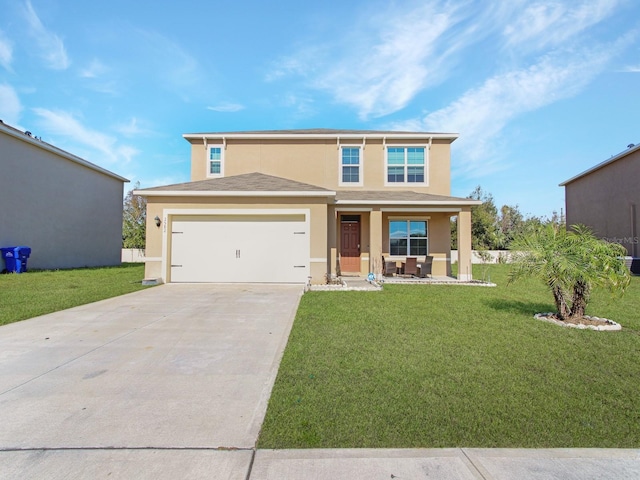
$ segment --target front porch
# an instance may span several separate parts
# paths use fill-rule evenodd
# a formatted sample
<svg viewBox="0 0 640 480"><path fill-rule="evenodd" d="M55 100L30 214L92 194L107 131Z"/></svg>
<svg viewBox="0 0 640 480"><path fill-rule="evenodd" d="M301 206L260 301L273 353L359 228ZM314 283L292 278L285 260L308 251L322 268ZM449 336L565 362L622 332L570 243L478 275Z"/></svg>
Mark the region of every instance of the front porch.
<svg viewBox="0 0 640 480"><path fill-rule="evenodd" d="M470 208L473 200L440 197L431 200L406 199L402 201L357 201L338 200L336 206L330 208L328 217L329 279L350 276L366 276L372 272L376 278L381 278L384 271L384 262L395 262L399 269L409 256L416 258L418 263L424 262L427 257L432 257L430 277L418 280L423 283L472 281L471 256L471 219ZM457 217L457 231L459 251L457 279L452 276L451 261L451 217ZM416 194L424 198L428 195Z"/></svg>

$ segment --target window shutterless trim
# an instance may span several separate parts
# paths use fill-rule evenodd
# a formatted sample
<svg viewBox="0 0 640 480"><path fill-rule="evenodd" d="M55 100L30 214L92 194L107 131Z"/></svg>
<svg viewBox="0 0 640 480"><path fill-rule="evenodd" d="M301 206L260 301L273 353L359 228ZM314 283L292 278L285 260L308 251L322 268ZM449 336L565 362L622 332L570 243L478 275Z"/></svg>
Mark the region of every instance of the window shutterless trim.
<svg viewBox="0 0 640 480"><path fill-rule="evenodd" d="M341 144L338 150L338 164L339 186L363 186L363 177L364 171L363 167L364 159L364 149L362 144ZM354 149L358 149L359 153L358 176L359 182L352 182L344 181L343 176L343 167L351 165L343 165L343 150L344 148Z"/></svg>
<svg viewBox="0 0 640 480"><path fill-rule="evenodd" d="M206 174L207 178L217 178L224 177L224 165L225 149L223 144L208 144L206 148ZM211 160L211 153L212 149L220 149L220 159ZM219 173L211 173L211 167L213 162L219 162Z"/></svg>
<svg viewBox="0 0 640 480"><path fill-rule="evenodd" d="M389 217L387 224L388 224L389 250L388 250L390 257L423 256L429 254L429 221L428 217ZM407 233L406 237L391 237L391 224L394 222L401 222L406 223L407 229ZM422 237L411 237L411 222L424 222L425 224L426 236ZM411 246L412 240L426 240L426 253L414 254L411 253ZM392 246L391 244L394 239L397 240L406 240L406 253L392 253Z"/></svg>
<svg viewBox="0 0 640 480"><path fill-rule="evenodd" d="M386 144L384 147L384 186L392 187L397 186L401 187L414 186L421 186L419 187L429 186L429 160L430 144L405 145L401 144L396 145L392 144ZM409 169L412 165L408 163L408 148L424 148L424 173L424 182L408 182L407 179L409 175ZM404 149L404 163L401 165L391 165L391 166L403 167L404 182L389 182L389 169L388 154L390 148Z"/></svg>

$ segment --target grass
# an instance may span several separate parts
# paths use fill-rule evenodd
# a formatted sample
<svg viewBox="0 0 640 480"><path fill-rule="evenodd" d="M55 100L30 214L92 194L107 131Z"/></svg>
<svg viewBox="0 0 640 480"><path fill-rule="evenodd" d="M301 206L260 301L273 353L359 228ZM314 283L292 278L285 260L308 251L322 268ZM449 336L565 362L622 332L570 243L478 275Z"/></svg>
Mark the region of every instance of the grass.
<svg viewBox="0 0 640 480"><path fill-rule="evenodd" d="M303 296L272 394L259 442L259 448L305 448L516 447L525 448L582 447L640 448L640 317L637 309L640 299L640 278L635 277L625 297L613 299L607 292L595 292L587 313L613 319L624 326L621 332L599 332L564 328L532 319L534 313L554 310L552 298L543 286L530 279L506 287L507 266L491 266L491 279L499 285L495 288L452 286L387 285L382 292L309 292Z"/></svg>
<svg viewBox="0 0 640 480"><path fill-rule="evenodd" d="M124 264L118 267L89 268L49 271L29 271L19 274L0 275L0 325L7 324L72 307L136 291L148 287L142 286L141 281L144 277L144 264Z"/></svg>

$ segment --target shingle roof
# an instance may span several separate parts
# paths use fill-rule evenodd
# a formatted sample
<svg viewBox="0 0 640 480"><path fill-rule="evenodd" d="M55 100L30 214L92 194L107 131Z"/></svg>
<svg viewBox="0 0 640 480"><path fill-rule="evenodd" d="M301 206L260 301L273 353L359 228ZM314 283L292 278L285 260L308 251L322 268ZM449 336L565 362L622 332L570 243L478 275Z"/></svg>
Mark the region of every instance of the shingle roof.
<svg viewBox="0 0 640 480"><path fill-rule="evenodd" d="M203 195L224 196L228 194L238 196L255 196L264 193L269 195L286 194L335 197L336 203L348 203L377 204L392 203L396 204L473 205L481 202L464 198L430 194L401 190L374 191L354 190L333 191L325 188L270 175L255 172L247 174L182 183L137 190L136 194L157 196L168 195L176 196Z"/></svg>
<svg viewBox="0 0 640 480"><path fill-rule="evenodd" d="M445 140L451 142L458 138L458 133L452 133L408 131L375 130L336 129L320 128L310 129L293 129L277 130L212 132L190 133L183 134L183 138L191 142L199 142L205 139L267 139L271 140L280 139L320 139L335 138L378 139L401 140L416 139L420 140L433 139Z"/></svg>
<svg viewBox="0 0 640 480"><path fill-rule="evenodd" d="M288 192L322 192L333 193L329 190L321 187L265 174L255 172L251 173L220 178L215 178L198 181L175 184L150 188L139 190L141 192L167 191L176 192L204 192L208 191L215 192L273 192L277 191Z"/></svg>
<svg viewBox="0 0 640 480"><path fill-rule="evenodd" d="M348 202L360 201L364 203L371 202L405 202L409 203L420 202L432 202L441 204L446 203L455 203L474 204L479 202L466 198L422 193L411 191L398 191L388 190L386 191L338 191L336 195L336 201L341 202L350 201Z"/></svg>

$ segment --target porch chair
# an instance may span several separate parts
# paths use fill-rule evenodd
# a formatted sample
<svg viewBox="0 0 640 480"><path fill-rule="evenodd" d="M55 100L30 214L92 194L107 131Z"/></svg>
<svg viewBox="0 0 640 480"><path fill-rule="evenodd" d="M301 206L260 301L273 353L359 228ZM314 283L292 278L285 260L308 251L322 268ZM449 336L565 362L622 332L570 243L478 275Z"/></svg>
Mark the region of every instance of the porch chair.
<svg viewBox="0 0 640 480"><path fill-rule="evenodd" d="M431 256L427 255L424 262L419 262L418 265L419 272L418 276L422 278L433 275L432 274L432 268L433 256Z"/></svg>
<svg viewBox="0 0 640 480"><path fill-rule="evenodd" d="M402 262L402 267L401 274L406 275L413 276L418 274L417 257L407 257L405 261L406 262Z"/></svg>
<svg viewBox="0 0 640 480"><path fill-rule="evenodd" d="M385 260L385 256L382 256L383 275L386 276L392 276L398 273L398 270L397 265L395 261L391 261Z"/></svg>

